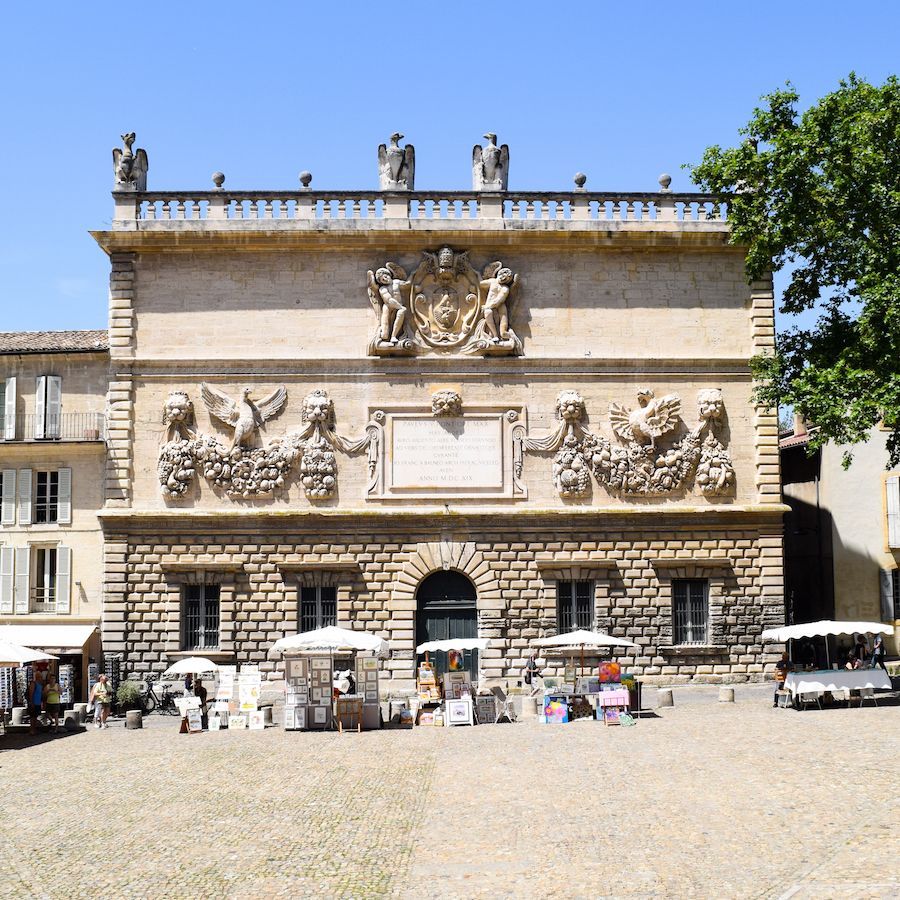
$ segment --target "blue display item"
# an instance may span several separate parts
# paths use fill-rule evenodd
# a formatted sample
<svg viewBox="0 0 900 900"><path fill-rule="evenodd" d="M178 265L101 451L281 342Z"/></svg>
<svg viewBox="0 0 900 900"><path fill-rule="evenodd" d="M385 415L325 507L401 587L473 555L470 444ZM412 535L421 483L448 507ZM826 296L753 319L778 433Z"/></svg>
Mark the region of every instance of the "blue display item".
<svg viewBox="0 0 900 900"><path fill-rule="evenodd" d="M564 697L545 696L543 708L544 718L545 723L550 724L562 724L569 722L568 708L568 704Z"/></svg>

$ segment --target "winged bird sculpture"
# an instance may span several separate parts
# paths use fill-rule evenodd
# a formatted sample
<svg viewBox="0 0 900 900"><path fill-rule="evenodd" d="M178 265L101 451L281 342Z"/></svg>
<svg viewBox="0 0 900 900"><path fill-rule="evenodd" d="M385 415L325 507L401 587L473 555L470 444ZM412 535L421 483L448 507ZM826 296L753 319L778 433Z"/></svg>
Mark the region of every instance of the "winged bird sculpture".
<svg viewBox="0 0 900 900"><path fill-rule="evenodd" d="M379 178L381 190L414 190L415 160L414 146L408 143L403 149L399 145L399 140L403 138L403 134L396 132L390 136L390 145L381 144L378 149Z"/></svg>
<svg viewBox="0 0 900 900"><path fill-rule="evenodd" d="M498 147L496 143L497 135L493 133L487 133L483 136L488 140L487 146L475 145L473 149L473 191L506 191L508 187L509 149L507 144Z"/></svg>
<svg viewBox="0 0 900 900"><path fill-rule="evenodd" d="M224 423L234 428L234 435L231 448L249 446L259 427L279 413L285 405L287 395L284 386L280 386L257 402L250 399L251 387L242 388L240 400L236 402L216 388L201 382L201 396L210 414Z"/></svg>
<svg viewBox="0 0 900 900"><path fill-rule="evenodd" d="M675 428L680 414L680 400L677 395L672 394L656 399L652 390L646 389L638 392L638 407L632 410L615 403L610 404L610 419L614 432L625 440L642 445L648 445L654 450L656 440Z"/></svg>
<svg viewBox="0 0 900 900"><path fill-rule="evenodd" d="M115 185L115 190L122 191L146 191L148 166L147 152L143 149L132 150L132 146L136 138L135 132L121 134L124 149L114 148L113 153Z"/></svg>

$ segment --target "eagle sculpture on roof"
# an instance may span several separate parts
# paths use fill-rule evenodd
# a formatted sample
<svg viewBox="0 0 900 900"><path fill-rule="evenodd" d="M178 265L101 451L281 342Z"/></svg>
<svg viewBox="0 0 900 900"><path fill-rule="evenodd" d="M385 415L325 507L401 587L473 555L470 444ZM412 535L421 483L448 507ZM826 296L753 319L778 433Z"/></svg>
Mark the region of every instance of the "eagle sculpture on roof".
<svg viewBox="0 0 900 900"><path fill-rule="evenodd" d="M219 390L205 383L201 383L201 396L210 414L224 423L234 428L234 435L231 449L242 446L249 446L259 427L279 413L285 405L287 395L284 386L280 386L257 402L249 398L253 388L247 387L242 389L240 398L237 402Z"/></svg>
<svg viewBox="0 0 900 900"><path fill-rule="evenodd" d="M378 149L379 178L381 190L414 190L415 162L415 154L413 145L409 144L401 148L398 142L403 138L403 134L396 132L390 136L390 145L381 144Z"/></svg>
<svg viewBox="0 0 900 900"><path fill-rule="evenodd" d="M646 389L637 393L638 407L632 410L615 403L610 404L610 419L613 429L617 435L627 441L649 446L654 450L656 440L677 427L680 410L680 398L676 395L672 394L656 399L652 390Z"/></svg>

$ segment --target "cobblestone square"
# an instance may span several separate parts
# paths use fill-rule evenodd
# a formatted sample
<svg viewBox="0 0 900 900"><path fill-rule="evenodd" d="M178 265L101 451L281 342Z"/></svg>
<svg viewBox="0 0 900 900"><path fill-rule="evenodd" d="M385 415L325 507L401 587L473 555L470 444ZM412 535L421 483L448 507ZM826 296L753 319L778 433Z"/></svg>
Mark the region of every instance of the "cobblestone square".
<svg viewBox="0 0 900 900"><path fill-rule="evenodd" d="M716 703L716 688L675 688L675 706L626 729L588 721L543 727L533 720L511 725L356 733L232 732L178 735L176 719L151 716L142 731L125 731L124 725L33 742L21 736L0 737L0 767L4 811L0 842L0 897L134 898L231 897L641 897L840 898L900 896L900 717L896 706L797 711L772 709L769 686L740 686L735 704Z"/></svg>

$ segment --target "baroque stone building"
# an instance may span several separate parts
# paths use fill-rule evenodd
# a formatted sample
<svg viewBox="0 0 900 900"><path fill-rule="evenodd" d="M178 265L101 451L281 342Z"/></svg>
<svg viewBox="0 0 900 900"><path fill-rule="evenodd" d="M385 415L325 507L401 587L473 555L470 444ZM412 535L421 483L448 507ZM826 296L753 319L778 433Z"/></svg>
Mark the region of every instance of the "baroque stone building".
<svg viewBox="0 0 900 900"><path fill-rule="evenodd" d="M105 566L104 649L123 653L130 671L162 670L182 653L257 663L276 680L282 659L269 648L280 636L331 622L376 631L390 642L389 688L411 686L417 641L465 633L494 639L479 661L485 675L515 681L534 637L583 626L634 639L641 650L623 656L630 668L648 677L737 678L760 674L773 655L758 637L763 628L784 622L777 418L752 404L748 359L774 346L772 283L746 284L742 248L731 246L725 211L703 195L671 193L667 175L649 195L589 193L580 175L572 192L555 194L508 191L509 151L491 136L472 152L473 191L416 192L414 154L396 135L378 153L381 191L312 191L308 172L294 192L230 192L218 172L211 191L148 192L147 157L130 136L117 156L113 227L93 234L111 261L108 455L102 521Z"/></svg>

